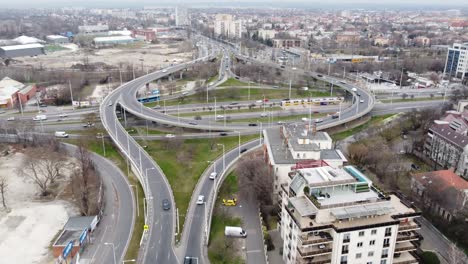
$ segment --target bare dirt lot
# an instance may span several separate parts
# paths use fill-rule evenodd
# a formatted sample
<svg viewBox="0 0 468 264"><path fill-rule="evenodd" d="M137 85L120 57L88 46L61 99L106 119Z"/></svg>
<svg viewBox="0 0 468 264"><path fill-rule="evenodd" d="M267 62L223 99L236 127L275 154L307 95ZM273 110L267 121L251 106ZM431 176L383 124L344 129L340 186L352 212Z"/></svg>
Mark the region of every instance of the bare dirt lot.
<svg viewBox="0 0 468 264"><path fill-rule="evenodd" d="M67 201L56 198L40 199L39 192L39 188L33 183L31 179L18 174L17 169L22 163L25 157L24 153L18 152L13 150L6 156L0 158L0 175L6 175L8 186L5 199L8 207L7 211L0 205L0 263L16 263L20 264L43 263L52 263L53 261L49 247L52 241L56 235L61 229L70 216L78 215L78 211L74 205ZM60 193L64 190L71 171L69 168L63 171L64 178L59 179L56 190L60 194L55 197L61 197Z"/></svg>
<svg viewBox="0 0 468 264"><path fill-rule="evenodd" d="M104 63L108 65L117 67L120 65L134 65L140 69L142 64L146 71L146 67L157 68L176 62L186 61L192 58L192 52L187 48L188 42L176 42L172 44L154 44L138 43L126 46L118 46L114 48L90 49L80 49L76 48L61 50L35 57L24 57L18 59L18 65L30 65L35 67L52 68L69 68L76 64L91 63Z"/></svg>

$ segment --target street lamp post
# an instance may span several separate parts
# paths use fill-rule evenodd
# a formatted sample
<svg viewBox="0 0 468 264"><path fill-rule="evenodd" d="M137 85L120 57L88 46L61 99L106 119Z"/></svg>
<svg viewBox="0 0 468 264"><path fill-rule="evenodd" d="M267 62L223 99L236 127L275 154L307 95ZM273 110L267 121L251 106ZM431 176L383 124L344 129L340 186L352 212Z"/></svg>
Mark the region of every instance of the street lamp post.
<svg viewBox="0 0 468 264"><path fill-rule="evenodd" d="M240 158L240 154L241 140L241 132L239 131L233 131L238 133L238 155Z"/></svg>
<svg viewBox="0 0 468 264"><path fill-rule="evenodd" d="M180 123L180 102L178 102L177 109L177 113L178 123Z"/></svg>
<svg viewBox="0 0 468 264"><path fill-rule="evenodd" d="M118 264L116 262L115 247L114 244L109 242L105 242L104 245L111 245L113 250L113 254L114 264Z"/></svg>
<svg viewBox="0 0 468 264"><path fill-rule="evenodd" d="M106 156L106 152L105 148L104 137L103 133L97 133L97 135L101 138L102 142L103 151L104 157Z"/></svg>
<svg viewBox="0 0 468 264"><path fill-rule="evenodd" d="M226 168L225 167L225 145L223 144L217 144L218 146L222 146L223 148L223 172Z"/></svg>
<svg viewBox="0 0 468 264"><path fill-rule="evenodd" d="M248 84L248 99L250 102L250 92L251 82L249 79Z"/></svg>

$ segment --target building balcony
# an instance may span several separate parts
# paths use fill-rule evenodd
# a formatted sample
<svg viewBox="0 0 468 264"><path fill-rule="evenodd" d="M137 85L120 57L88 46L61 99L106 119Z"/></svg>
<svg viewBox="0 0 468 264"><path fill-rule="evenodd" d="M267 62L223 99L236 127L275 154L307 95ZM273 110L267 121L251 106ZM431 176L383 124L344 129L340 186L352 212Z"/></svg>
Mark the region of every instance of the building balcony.
<svg viewBox="0 0 468 264"><path fill-rule="evenodd" d="M304 234L300 236L299 244L304 246L307 245L322 244L329 243L333 242L333 239L329 233L323 232L322 234L316 235L310 235Z"/></svg>
<svg viewBox="0 0 468 264"><path fill-rule="evenodd" d="M402 242L404 243L400 243L396 244L394 253L400 253L409 251L413 251L417 249L417 247L414 243L410 242Z"/></svg>
<svg viewBox="0 0 468 264"><path fill-rule="evenodd" d="M411 241L418 240L420 239L420 235L418 233L414 232L400 232L402 233L398 233L397 239L397 243L399 243L407 241Z"/></svg>
<svg viewBox="0 0 468 264"><path fill-rule="evenodd" d="M416 255L412 252L404 252L400 254L398 253L394 255L393 264L408 264L419 263L419 261Z"/></svg>
<svg viewBox="0 0 468 264"><path fill-rule="evenodd" d="M321 255L323 256L319 256L305 259L303 258L297 258L297 263L300 264L330 264L331 262L331 257L328 255Z"/></svg>
<svg viewBox="0 0 468 264"><path fill-rule="evenodd" d="M331 246L323 244L318 244L320 245L303 247L298 247L298 251L299 255L303 258L308 258L321 255L329 254L333 251L332 250Z"/></svg>
<svg viewBox="0 0 468 264"><path fill-rule="evenodd" d="M405 223L400 223L399 227L398 228L398 232L409 231L413 231L418 230L420 229L420 225L416 223L412 222L409 222Z"/></svg>

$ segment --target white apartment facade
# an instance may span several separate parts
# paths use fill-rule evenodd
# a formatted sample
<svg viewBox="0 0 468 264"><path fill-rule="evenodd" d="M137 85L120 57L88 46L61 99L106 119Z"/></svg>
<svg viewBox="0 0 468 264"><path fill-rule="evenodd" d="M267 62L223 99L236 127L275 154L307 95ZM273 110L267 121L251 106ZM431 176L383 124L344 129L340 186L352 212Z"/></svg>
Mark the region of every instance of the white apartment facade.
<svg viewBox="0 0 468 264"><path fill-rule="evenodd" d="M300 169L291 174L290 182L282 185L280 206L281 208L279 229L283 240L283 259L286 264L378 264L419 263L414 251L419 247L417 242L420 238L417 232L419 224L413 220L421 214L402 203L396 196L385 194L373 186L372 182L351 165L343 168L334 168L327 166L314 168Z"/></svg>
<svg viewBox="0 0 468 264"><path fill-rule="evenodd" d="M454 76L458 78L463 79L468 76L468 43L454 43L452 47L448 49L444 71L444 77L446 73L449 76Z"/></svg>
<svg viewBox="0 0 468 264"><path fill-rule="evenodd" d="M176 26L186 26L190 24L188 10L188 8L180 6L177 6L175 10L175 20Z"/></svg>
<svg viewBox="0 0 468 264"><path fill-rule="evenodd" d="M235 39L237 38L241 38L242 36L242 30L243 24L241 20L234 20L232 15L226 14L217 14L215 18L214 28L214 32L217 37L222 36Z"/></svg>

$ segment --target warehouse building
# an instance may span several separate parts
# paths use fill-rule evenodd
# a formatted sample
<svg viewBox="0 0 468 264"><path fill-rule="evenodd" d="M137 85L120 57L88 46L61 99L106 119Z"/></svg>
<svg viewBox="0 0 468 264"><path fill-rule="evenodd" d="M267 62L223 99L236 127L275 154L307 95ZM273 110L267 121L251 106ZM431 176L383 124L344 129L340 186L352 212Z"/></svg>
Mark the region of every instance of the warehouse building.
<svg viewBox="0 0 468 264"><path fill-rule="evenodd" d="M0 57L5 59L12 58L30 56L35 56L45 54L43 45L36 43L32 44L18 45L0 47Z"/></svg>
<svg viewBox="0 0 468 264"><path fill-rule="evenodd" d="M57 44L62 44L69 43L69 39L67 37L59 35L50 35L46 37L46 39L48 43Z"/></svg>
<svg viewBox="0 0 468 264"><path fill-rule="evenodd" d="M136 40L135 39L129 36L111 36L109 37L98 37L94 38L94 43L96 47L96 48L112 46L119 45L126 45L134 42Z"/></svg>
<svg viewBox="0 0 468 264"><path fill-rule="evenodd" d="M12 79L8 77L4 77L0 82L0 108L11 108L19 103L23 105L25 104L32 98L36 95L36 91L37 89L35 85L26 85L22 83Z"/></svg>

